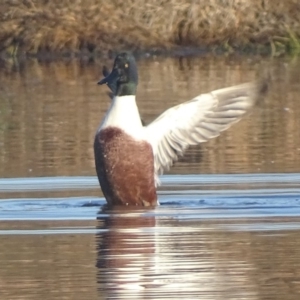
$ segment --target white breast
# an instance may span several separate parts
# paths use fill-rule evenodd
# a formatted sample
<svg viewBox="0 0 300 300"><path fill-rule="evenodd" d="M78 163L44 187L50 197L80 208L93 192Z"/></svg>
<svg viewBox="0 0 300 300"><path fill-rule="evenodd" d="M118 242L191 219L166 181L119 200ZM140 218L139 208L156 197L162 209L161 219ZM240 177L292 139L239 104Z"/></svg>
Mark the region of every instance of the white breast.
<svg viewBox="0 0 300 300"><path fill-rule="evenodd" d="M128 134L134 138L138 140L145 140L145 129L142 124L136 102L135 95L130 95L128 96L117 96L113 98L111 105L104 119L100 125L97 132L107 127L117 127L123 130Z"/></svg>

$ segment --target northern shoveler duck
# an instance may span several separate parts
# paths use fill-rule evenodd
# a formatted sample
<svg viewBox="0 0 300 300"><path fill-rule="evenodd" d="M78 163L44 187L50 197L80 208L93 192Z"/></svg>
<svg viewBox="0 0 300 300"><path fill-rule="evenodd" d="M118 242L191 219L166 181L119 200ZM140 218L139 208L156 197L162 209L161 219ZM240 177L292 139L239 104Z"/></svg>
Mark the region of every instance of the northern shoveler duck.
<svg viewBox="0 0 300 300"><path fill-rule="evenodd" d="M267 91L267 80L262 80L255 82L238 85L202 94L189 101L169 109L147 126L143 126L136 102L136 92L138 81L138 75L136 63L134 57L128 53L120 53L115 59L111 73L104 69L105 78L99 81L98 85L107 84L113 93L112 103L97 131L94 143L95 164L98 177L103 193L109 205L123 205L154 206L158 204L156 190L158 183L158 176L168 169L189 146L199 144L217 136L242 118L256 102Z"/></svg>

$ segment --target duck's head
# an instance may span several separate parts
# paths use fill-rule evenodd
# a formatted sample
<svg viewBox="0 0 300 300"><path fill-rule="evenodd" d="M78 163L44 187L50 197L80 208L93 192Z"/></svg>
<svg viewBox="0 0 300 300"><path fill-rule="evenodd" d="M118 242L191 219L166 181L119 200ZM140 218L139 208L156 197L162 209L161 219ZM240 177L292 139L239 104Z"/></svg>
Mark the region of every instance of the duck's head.
<svg viewBox="0 0 300 300"><path fill-rule="evenodd" d="M138 76L136 63L134 57L130 54L125 52L117 55L114 62L113 68L110 74L108 74L107 70L103 72L106 77L98 82L99 85L106 84L108 85L114 95L119 96L131 95L135 95L138 82Z"/></svg>

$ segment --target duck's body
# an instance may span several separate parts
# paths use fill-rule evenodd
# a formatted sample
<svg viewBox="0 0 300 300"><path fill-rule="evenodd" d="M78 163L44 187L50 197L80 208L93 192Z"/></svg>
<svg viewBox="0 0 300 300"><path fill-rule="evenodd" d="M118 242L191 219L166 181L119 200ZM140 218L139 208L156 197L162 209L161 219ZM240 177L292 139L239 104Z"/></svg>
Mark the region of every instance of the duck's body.
<svg viewBox="0 0 300 300"><path fill-rule="evenodd" d="M158 175L162 174L164 170L169 169L178 156L183 154L189 145L194 145L218 136L222 132L241 119L265 92L267 88L266 81L243 84L200 95L189 101L168 110L147 126L142 125L135 98L137 83L137 71L134 58L125 52L116 57L112 72L98 84L108 84L114 95L111 106L107 113L96 134L94 146L96 169L101 187L108 204L153 206L157 204L156 188Z"/></svg>
<svg viewBox="0 0 300 300"><path fill-rule="evenodd" d="M134 96L114 96L111 106L107 115L96 134L94 146L95 154L96 169L102 190L106 199L109 204L153 206L157 203L154 175L154 158L152 148L145 135L145 129L142 124Z"/></svg>

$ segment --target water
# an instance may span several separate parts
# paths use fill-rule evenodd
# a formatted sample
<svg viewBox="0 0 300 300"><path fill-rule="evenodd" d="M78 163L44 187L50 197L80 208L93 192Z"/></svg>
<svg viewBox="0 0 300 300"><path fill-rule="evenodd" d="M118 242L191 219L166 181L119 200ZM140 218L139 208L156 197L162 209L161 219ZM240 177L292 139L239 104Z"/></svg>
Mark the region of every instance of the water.
<svg viewBox="0 0 300 300"><path fill-rule="evenodd" d="M65 61L49 62L26 61L19 64L5 62L0 72L0 299L300 299L300 165L299 161L300 143L299 61L281 58L268 60L257 57L200 57L194 58L143 59L139 61L140 79L138 98L143 119L148 122L166 108L191 98L199 93L253 79L261 62L269 65L273 75L273 83L269 97L254 110L252 114L214 140L189 150L169 172L161 178L162 185L159 189L160 206L152 210L125 208L107 209L95 176L92 144L95 130L109 104L105 87L96 86L102 61L90 62Z"/></svg>

